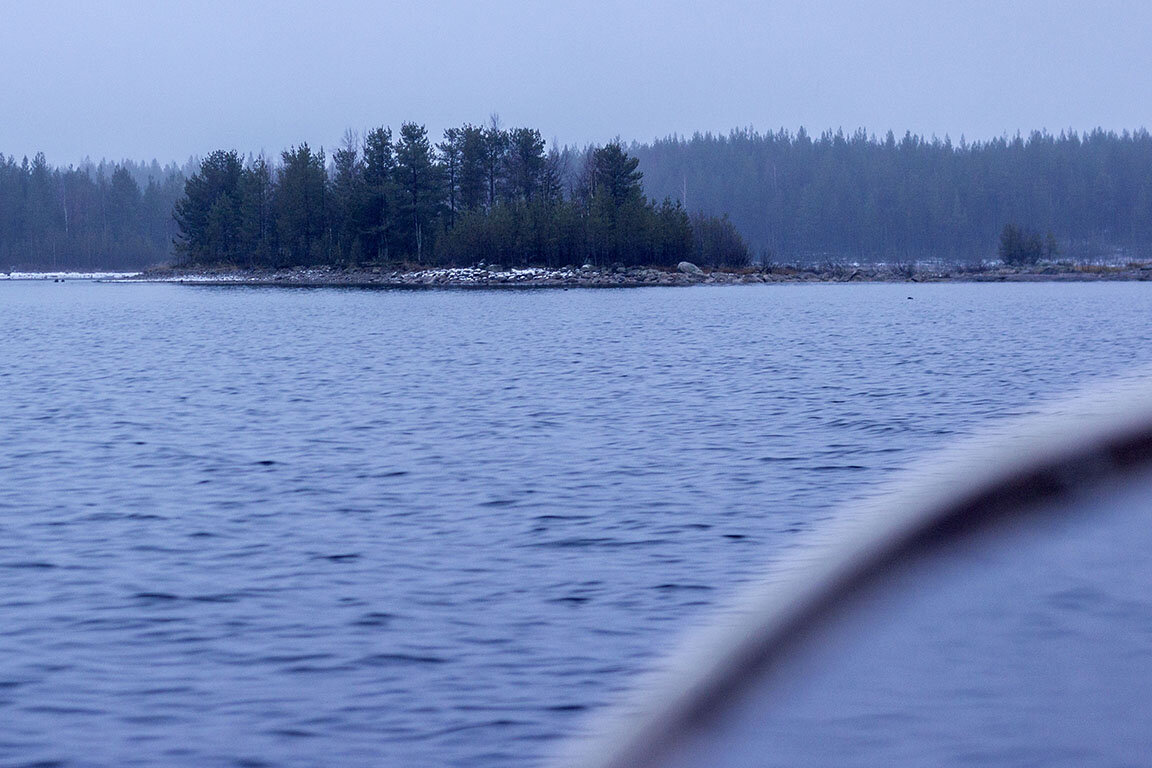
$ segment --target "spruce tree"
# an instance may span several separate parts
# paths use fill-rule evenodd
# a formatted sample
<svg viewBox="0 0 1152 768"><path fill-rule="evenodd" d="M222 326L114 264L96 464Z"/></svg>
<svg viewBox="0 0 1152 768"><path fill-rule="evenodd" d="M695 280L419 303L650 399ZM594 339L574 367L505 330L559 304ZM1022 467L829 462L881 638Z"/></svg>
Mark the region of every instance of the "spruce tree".
<svg viewBox="0 0 1152 768"><path fill-rule="evenodd" d="M239 188L240 196L239 207L241 255L251 265L271 266L275 263L276 237L273 194L274 184L271 167L264 157L260 156L251 162L242 172Z"/></svg>
<svg viewBox="0 0 1152 768"><path fill-rule="evenodd" d="M533 201L541 194L547 160L545 153L545 143L538 130L526 128L518 128L508 134L507 150L505 162L508 195L510 199Z"/></svg>
<svg viewBox="0 0 1152 768"><path fill-rule="evenodd" d="M448 218L447 225L450 230L454 226L456 215L460 208L460 179L463 154L463 130L459 128L449 128L444 131L444 140L436 146L439 151L439 163L443 173L444 192L446 197L446 211Z"/></svg>
<svg viewBox="0 0 1152 768"><path fill-rule="evenodd" d="M489 209L496 205L501 194L504 181L505 159L509 144L509 133L501 128L499 117L495 114L490 117L489 125L483 130L484 151L483 160L487 194L486 203Z"/></svg>
<svg viewBox="0 0 1152 768"><path fill-rule="evenodd" d="M275 199L277 229L281 256L288 264L296 265L322 263L328 261L327 176L323 151L313 152L307 142L282 152L282 164L278 174Z"/></svg>
<svg viewBox="0 0 1152 768"><path fill-rule="evenodd" d="M396 186L394 177L396 168L392 140L392 133L389 128L379 127L369 132L364 142L364 207L361 218L360 229L365 239L365 252L372 255L379 263L389 260L391 238L395 228Z"/></svg>
<svg viewBox="0 0 1152 768"><path fill-rule="evenodd" d="M487 178L486 169L487 145L485 132L483 128L470 124L466 124L460 129L460 144L461 152L458 184L461 210L470 211L485 207L487 202Z"/></svg>
<svg viewBox="0 0 1152 768"><path fill-rule="evenodd" d="M643 196L642 179L644 174L637 170L640 159L628 155L623 149L619 142L612 142L594 151L592 157L593 180L596 187L602 188L611 198L614 204L618 207Z"/></svg>
<svg viewBox="0 0 1152 768"><path fill-rule="evenodd" d="M332 227L335 244L339 256L345 263L354 264L361 260L361 233L364 228L367 188L365 180L364 165L360 157L355 136L350 132L345 135L345 145L333 153L333 174L330 199Z"/></svg>
<svg viewBox="0 0 1152 768"><path fill-rule="evenodd" d="M227 212L234 208L243 167L238 152L218 150L208 155L201 163L198 171L187 180L184 187L184 197L174 206L174 216L178 227L177 252L189 263L206 263L233 257L231 246L237 235L228 228L233 219Z"/></svg>
<svg viewBox="0 0 1152 768"><path fill-rule="evenodd" d="M398 192L398 229L407 252L414 257L418 263L424 263L426 244L430 245L435 232L435 220L441 206L440 172L435 162L426 128L422 125L409 122L401 126L400 136L395 145L395 179Z"/></svg>

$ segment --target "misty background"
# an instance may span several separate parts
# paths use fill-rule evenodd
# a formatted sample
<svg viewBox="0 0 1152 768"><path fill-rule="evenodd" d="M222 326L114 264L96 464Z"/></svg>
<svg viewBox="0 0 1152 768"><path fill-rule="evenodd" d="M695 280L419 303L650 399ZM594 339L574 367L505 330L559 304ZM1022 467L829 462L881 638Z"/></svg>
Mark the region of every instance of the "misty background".
<svg viewBox="0 0 1152 768"><path fill-rule="evenodd" d="M427 2L220 0L94 2L6 0L1 4L6 32L0 51L0 151L18 156L43 151L52 164L79 163L84 157L182 162L220 147L272 154L301 141L332 147L348 126L359 130L416 119L437 136L444 128L499 112L507 125L534 125L561 144L601 143L618 136L627 141L742 127L887 132L985 139L1034 130L1134 129L1148 124L1152 85L1152 6L1139 0L974 2L955 3L890 0L867 2L599 2L511 0L484 3L431 0Z"/></svg>

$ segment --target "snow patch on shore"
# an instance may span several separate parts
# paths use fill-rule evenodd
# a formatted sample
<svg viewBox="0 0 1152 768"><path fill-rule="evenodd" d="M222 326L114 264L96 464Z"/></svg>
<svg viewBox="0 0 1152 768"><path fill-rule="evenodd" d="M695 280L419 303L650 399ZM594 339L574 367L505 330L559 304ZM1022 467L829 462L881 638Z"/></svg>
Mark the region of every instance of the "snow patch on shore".
<svg viewBox="0 0 1152 768"><path fill-rule="evenodd" d="M549 269L534 267L496 271L478 267L468 267L466 268L446 268L422 270L407 274L412 279L419 280L424 279L446 281L457 283L504 281L508 282L565 279L578 277L580 273L567 268Z"/></svg>
<svg viewBox="0 0 1152 768"><path fill-rule="evenodd" d="M139 272L26 272L13 271L9 272L0 272L0 280L108 280L125 279L139 275Z"/></svg>
<svg viewBox="0 0 1152 768"><path fill-rule="evenodd" d="M292 283L338 285L342 282L366 281L416 285L445 284L457 285L554 281L587 277L590 273L569 268L549 269L535 267L498 270L481 267L434 268L405 272L375 270L349 274L324 268L301 268L260 272L243 271L197 272L166 274L141 274L124 278L124 282L199 283Z"/></svg>
<svg viewBox="0 0 1152 768"><path fill-rule="evenodd" d="M252 282L251 276L241 273L221 273L217 274L205 273L197 273L170 275L151 275L143 276L141 272L134 275L125 276L124 282L180 283L211 283L234 282ZM296 272L297 276L305 272ZM322 274L316 271L317 276Z"/></svg>

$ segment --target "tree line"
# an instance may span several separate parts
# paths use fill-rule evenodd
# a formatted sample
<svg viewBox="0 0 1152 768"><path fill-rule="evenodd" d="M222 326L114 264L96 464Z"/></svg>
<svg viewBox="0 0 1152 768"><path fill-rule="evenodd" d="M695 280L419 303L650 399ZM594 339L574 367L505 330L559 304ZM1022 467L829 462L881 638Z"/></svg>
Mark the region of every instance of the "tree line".
<svg viewBox="0 0 1152 768"><path fill-rule="evenodd" d="M670 264L681 256L701 264L740 264L748 255L776 261L986 259L999 255L1026 262L1035 257L1040 232L1039 258L1152 258L1152 136L1147 132L1044 133L972 143L914 136L825 133L744 130L603 147L548 147L533 129L505 130L495 122L450 129L435 143L421 126L407 122L396 135L384 127L347 139L331 156L301 144L272 159L221 151L182 168L131 163L51 167L42 156L20 160L0 154L0 268L132 268L173 260L251 265L400 262L525 264L622 263Z"/></svg>
<svg viewBox="0 0 1152 768"><path fill-rule="evenodd" d="M139 269L159 262L169 253L177 230L171 210L184 189L184 176L176 166L160 167L158 163L85 164L79 167L56 168L49 165L42 153L18 162L15 157L0 155L0 267L4 269Z"/></svg>
<svg viewBox="0 0 1152 768"><path fill-rule="evenodd" d="M624 265L672 266L689 259L707 266L744 267L752 256L734 226L724 217L690 216L681 204L668 198L658 204L645 196L637 160L616 143L584 150L548 148L539 131L531 128L503 129L495 118L488 124L449 128L435 144L424 126L408 121L394 134L388 126L373 129L361 140L351 132L330 157L304 143L284 151L275 165L263 157L245 161L236 151L220 150L209 154L185 183L185 194L175 205L177 258L185 265L229 264L247 267L390 264L459 265L482 262L507 266Z"/></svg>
<svg viewBox="0 0 1152 768"><path fill-rule="evenodd" d="M781 261L965 259L994 259L1006 225L1032 233L1051 232L1065 258L1152 257L1152 136L1145 130L1119 133L1097 130L1084 134L1039 132L972 143L905 134L903 138L828 131L815 138L802 129L796 132L737 130L726 135L698 134L690 138L673 137L628 147L640 162L649 195L672 195L693 212L727 213L753 249ZM1010 233L1011 254L1021 249ZM1035 253L1034 241L1023 251Z"/></svg>

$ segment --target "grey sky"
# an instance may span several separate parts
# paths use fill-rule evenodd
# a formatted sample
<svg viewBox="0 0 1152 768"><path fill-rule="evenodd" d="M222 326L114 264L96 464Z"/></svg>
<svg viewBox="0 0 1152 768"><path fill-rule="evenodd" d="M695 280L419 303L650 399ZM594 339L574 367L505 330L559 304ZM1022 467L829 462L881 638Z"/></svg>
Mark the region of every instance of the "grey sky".
<svg viewBox="0 0 1152 768"><path fill-rule="evenodd" d="M617 135L627 140L737 126L889 130L982 138L1038 128L1133 128L1152 125L1152 4L1143 0L914 1L910 0L748 2L741 0L630 2L496 0L408 2L244 0L120 0L105 2L0 0L4 37L0 50L0 153L22 155L44 150L53 162L70 163L86 157L180 160L221 147L274 152L299 141L332 147L346 128L423 121L433 131L498 112L508 125L530 125L563 142L603 141Z"/></svg>

